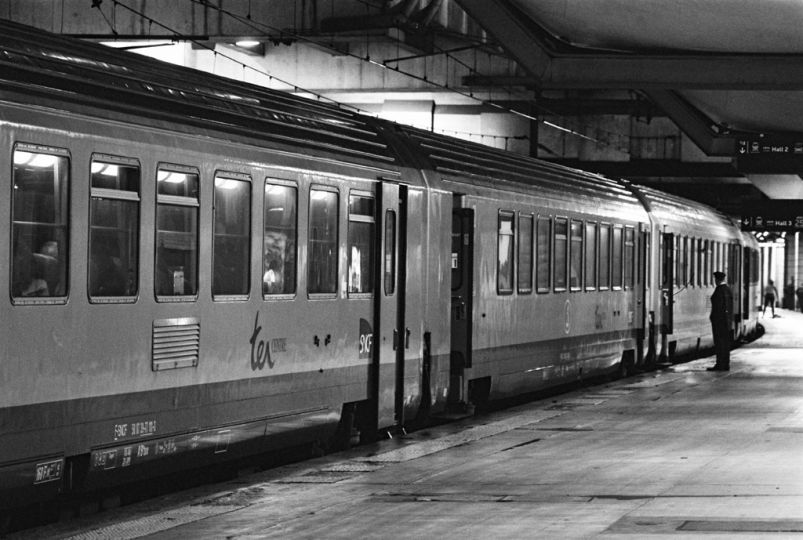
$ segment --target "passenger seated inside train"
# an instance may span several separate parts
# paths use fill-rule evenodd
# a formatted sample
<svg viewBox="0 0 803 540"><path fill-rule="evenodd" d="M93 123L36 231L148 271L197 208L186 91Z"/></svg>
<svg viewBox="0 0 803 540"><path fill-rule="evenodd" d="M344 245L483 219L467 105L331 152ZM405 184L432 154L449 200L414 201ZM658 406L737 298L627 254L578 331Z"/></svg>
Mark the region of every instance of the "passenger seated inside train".
<svg viewBox="0 0 803 540"><path fill-rule="evenodd" d="M127 281L117 254L118 249L116 244L111 241L97 241L93 246L91 257L90 274L90 296L124 296L128 294Z"/></svg>
<svg viewBox="0 0 803 540"><path fill-rule="evenodd" d="M37 253L32 253L30 248L26 242L20 241L16 246L12 272L12 297L38 297L51 296L51 290L45 278L49 269L45 263L47 256ZM56 272L58 272L57 262L53 259L56 266Z"/></svg>
<svg viewBox="0 0 803 540"><path fill-rule="evenodd" d="M268 264L268 269L263 276L263 294L278 294L284 291L282 276L279 266L279 262L275 260L271 260Z"/></svg>

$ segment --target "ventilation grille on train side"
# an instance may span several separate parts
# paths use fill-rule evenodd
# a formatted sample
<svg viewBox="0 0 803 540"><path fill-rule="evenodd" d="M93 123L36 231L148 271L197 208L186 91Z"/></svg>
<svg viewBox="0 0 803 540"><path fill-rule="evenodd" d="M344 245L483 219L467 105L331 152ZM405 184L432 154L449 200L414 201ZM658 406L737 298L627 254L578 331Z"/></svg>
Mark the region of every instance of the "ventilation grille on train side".
<svg viewBox="0 0 803 540"><path fill-rule="evenodd" d="M156 371L197 366L199 356L200 334L200 321L194 318L171 319L155 320L153 324L152 370Z"/></svg>

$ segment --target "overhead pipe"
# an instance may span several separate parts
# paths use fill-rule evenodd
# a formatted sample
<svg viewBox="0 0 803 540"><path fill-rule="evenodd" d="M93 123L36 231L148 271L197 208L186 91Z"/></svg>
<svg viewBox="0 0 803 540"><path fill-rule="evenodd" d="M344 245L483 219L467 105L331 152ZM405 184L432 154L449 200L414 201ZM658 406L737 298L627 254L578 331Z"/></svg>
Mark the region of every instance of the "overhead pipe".
<svg viewBox="0 0 803 540"><path fill-rule="evenodd" d="M444 0L431 0L429 4L424 8L416 12L411 18L413 20L422 27L425 27L430 25L442 6Z"/></svg>
<svg viewBox="0 0 803 540"><path fill-rule="evenodd" d="M382 14L354 17L336 17L324 19L321 24L321 31L326 32L338 32L361 31L392 28L403 25L412 25L417 28L422 28L430 25L443 5L443 0L431 0L424 8L416 10L419 0L401 0L400 2L388 8Z"/></svg>
<svg viewBox="0 0 803 540"><path fill-rule="evenodd" d="M415 11L419 0L403 0L394 6L388 8L382 13L374 15L359 16L353 17L335 17L324 19L321 23L321 32L337 32L360 31L391 28L403 23L408 22Z"/></svg>

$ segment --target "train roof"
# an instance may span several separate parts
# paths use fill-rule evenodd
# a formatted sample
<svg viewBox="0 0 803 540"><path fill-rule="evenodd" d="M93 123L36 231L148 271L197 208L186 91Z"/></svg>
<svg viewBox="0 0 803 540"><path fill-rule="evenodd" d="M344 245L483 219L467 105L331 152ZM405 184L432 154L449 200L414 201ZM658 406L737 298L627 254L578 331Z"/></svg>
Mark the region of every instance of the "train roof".
<svg viewBox="0 0 803 540"><path fill-rule="evenodd" d="M614 179L530 157L409 127L403 126L401 130L412 140L427 157L432 168L450 181L467 185L504 185L506 189L516 189L516 185L530 193L535 189L539 197L548 203L552 201L564 205L567 201L608 207L613 211L622 211L629 208L643 215L643 206L624 181Z"/></svg>
<svg viewBox="0 0 803 540"><path fill-rule="evenodd" d="M279 144L318 149L354 159L366 159L390 164L396 161L394 154L370 122L371 119L333 105L205 73L100 45L52 34L41 30L0 19L0 100L58 99L60 104L92 107L134 116L144 123L170 121L173 128L195 133L200 129L223 132Z"/></svg>
<svg viewBox="0 0 803 540"><path fill-rule="evenodd" d="M696 231L704 231L733 238L739 238L739 231L732 219L720 211L702 203L664 192L648 187L639 185L634 187L644 198L647 207L659 227L670 226L674 231L694 235Z"/></svg>

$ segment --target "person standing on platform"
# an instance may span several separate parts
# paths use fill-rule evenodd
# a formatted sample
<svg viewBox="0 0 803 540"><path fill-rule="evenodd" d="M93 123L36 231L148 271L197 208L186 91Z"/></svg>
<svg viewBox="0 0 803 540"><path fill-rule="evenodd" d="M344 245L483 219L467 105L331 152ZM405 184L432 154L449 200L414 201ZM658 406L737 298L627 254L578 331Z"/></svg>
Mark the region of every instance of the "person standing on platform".
<svg viewBox="0 0 803 540"><path fill-rule="evenodd" d="M716 287L711 297L711 311L710 315L716 355L716 362L714 366L706 368L710 371L729 371L733 313L733 297L731 289L724 283L726 274L720 271L714 271L713 275L716 283Z"/></svg>
<svg viewBox="0 0 803 540"><path fill-rule="evenodd" d="M803 311L803 284L800 284L796 290L796 295L797 297L798 307L802 313Z"/></svg>
<svg viewBox="0 0 803 540"><path fill-rule="evenodd" d="M764 290L764 302L763 307L762 316L765 316L766 309L767 305L771 307L771 312L774 319L776 317L774 309L777 296L777 290L774 284L773 280L769 280L768 284Z"/></svg>

